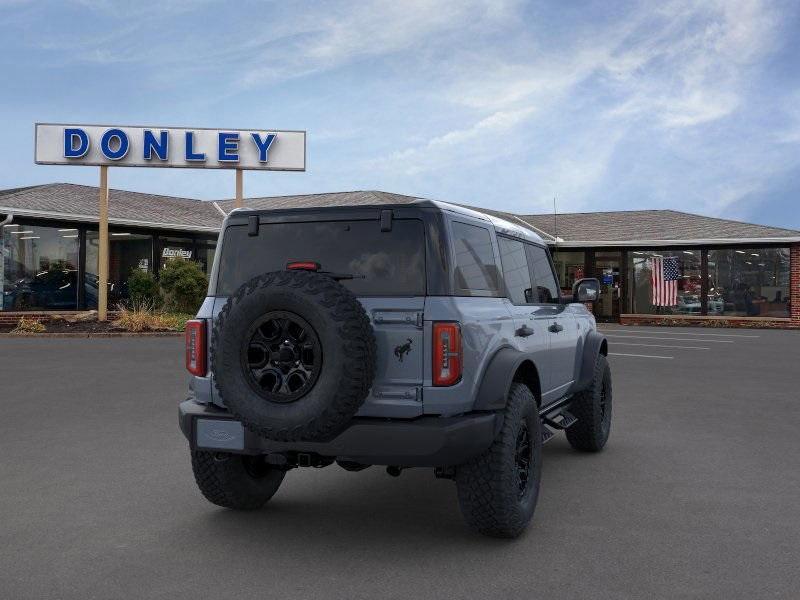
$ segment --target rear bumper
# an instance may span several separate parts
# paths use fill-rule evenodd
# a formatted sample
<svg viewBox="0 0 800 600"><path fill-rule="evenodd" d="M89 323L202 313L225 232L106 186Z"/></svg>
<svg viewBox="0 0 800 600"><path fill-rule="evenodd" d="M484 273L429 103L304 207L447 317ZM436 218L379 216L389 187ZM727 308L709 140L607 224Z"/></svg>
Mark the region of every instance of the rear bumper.
<svg viewBox="0 0 800 600"><path fill-rule="evenodd" d="M192 449L211 450L248 454L261 454L295 452L308 453L366 464L433 467L458 465L483 452L493 442L502 420L494 413L477 413L456 417L422 417L409 421L362 418L354 418L346 429L331 440L323 442L278 442L266 439L246 429L227 411L187 399L179 405L179 424Z"/></svg>

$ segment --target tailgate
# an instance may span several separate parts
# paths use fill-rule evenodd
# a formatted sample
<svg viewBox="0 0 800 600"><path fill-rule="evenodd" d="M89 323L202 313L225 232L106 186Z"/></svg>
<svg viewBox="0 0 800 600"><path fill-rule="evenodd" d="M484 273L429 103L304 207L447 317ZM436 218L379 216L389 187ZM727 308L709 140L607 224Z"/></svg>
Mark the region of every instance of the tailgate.
<svg viewBox="0 0 800 600"><path fill-rule="evenodd" d="M372 389L357 415L362 416L408 418L423 415L422 387L424 370L424 347L423 324L424 297L389 298L361 297L360 301L365 308L373 325L377 348L376 373Z"/></svg>

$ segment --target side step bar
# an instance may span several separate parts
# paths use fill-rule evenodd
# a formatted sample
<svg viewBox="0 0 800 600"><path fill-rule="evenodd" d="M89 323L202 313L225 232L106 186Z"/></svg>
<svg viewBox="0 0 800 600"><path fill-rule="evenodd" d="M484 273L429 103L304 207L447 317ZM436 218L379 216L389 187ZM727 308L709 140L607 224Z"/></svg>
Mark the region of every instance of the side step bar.
<svg viewBox="0 0 800 600"><path fill-rule="evenodd" d="M543 444L550 440L556 433L551 429L564 430L571 426L577 422L577 418L565 409L573 397L567 396L544 408L539 411L539 415L542 421L542 442Z"/></svg>

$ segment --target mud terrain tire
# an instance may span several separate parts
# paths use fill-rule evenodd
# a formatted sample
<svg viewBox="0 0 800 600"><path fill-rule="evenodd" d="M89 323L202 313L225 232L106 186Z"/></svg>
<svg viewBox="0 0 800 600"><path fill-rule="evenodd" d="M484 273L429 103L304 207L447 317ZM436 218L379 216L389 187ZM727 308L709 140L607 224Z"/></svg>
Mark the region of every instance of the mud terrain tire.
<svg viewBox="0 0 800 600"><path fill-rule="evenodd" d="M305 271L276 271L254 278L244 284L229 299L216 320L212 335L212 353L211 368L216 385L227 408L249 429L266 438L279 441L314 440L330 439L342 430L359 409L369 392L375 375L376 344L369 318L359 301L348 289L324 274ZM253 343L264 346L266 376L253 366ZM303 384L297 389L283 388L281 368ZM301 354L308 351L312 357L307 365ZM297 340L285 334L292 327ZM275 328L281 329L277 338L271 337Z"/></svg>
<svg viewBox="0 0 800 600"><path fill-rule="evenodd" d="M596 362L591 385L585 390L575 395L569 410L579 420L566 430L566 437L571 446L576 449L587 452L598 452L605 446L610 434L612 410L612 391L610 367L605 356L599 353Z"/></svg>
<svg viewBox="0 0 800 600"><path fill-rule="evenodd" d="M538 497L541 474L542 429L536 402L530 389L522 383L513 383L510 390L501 431L490 447L483 454L456 468L456 480L459 503L463 515L468 525L479 532L493 537L512 538L521 534L533 516ZM517 457L519 453L519 442L522 435L527 435L529 468L524 483L520 479Z"/></svg>
<svg viewBox="0 0 800 600"><path fill-rule="evenodd" d="M204 497L214 504L227 508L242 510L253 510L261 508L277 491L284 477L285 472L265 464L262 457L203 451L192 451L192 467L197 485Z"/></svg>

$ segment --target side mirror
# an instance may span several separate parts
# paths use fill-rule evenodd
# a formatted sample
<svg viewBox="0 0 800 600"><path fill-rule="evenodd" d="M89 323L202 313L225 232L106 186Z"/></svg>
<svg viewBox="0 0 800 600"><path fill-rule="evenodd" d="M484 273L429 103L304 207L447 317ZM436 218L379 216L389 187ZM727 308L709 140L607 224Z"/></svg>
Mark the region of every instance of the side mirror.
<svg viewBox="0 0 800 600"><path fill-rule="evenodd" d="M584 278L575 282L573 286L573 302L578 302L582 303L587 302L593 302L598 299L600 290L600 283L598 279L594 278Z"/></svg>

